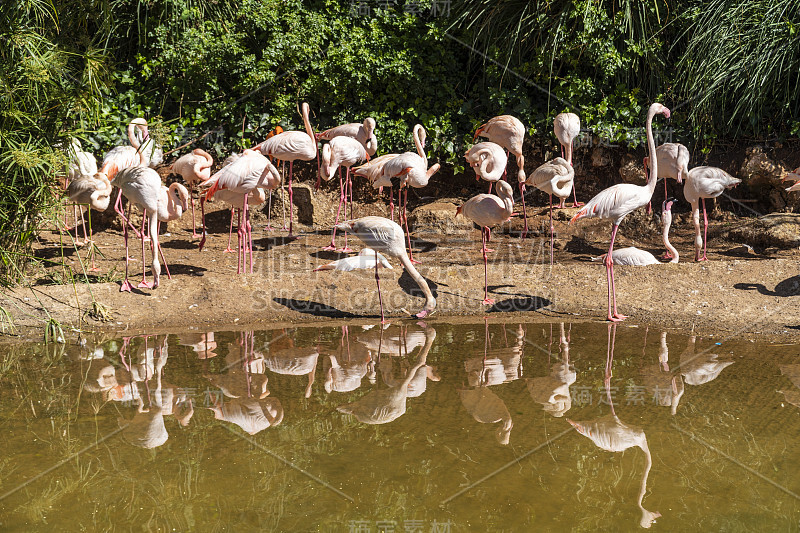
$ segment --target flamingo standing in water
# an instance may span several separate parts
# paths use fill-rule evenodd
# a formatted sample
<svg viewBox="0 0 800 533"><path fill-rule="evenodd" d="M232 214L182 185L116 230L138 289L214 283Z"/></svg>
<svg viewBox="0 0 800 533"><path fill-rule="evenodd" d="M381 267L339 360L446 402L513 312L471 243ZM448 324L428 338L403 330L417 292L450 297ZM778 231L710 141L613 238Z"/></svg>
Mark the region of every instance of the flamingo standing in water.
<svg viewBox="0 0 800 533"><path fill-rule="evenodd" d="M622 452L633 447L639 447L645 454L645 465L637 501L637 505L641 511L640 526L644 528L650 528L657 518L662 515L658 512L653 512L645 509L642 504L646 489L647 480L652 466L652 456L648 446L646 434L641 428L627 425L618 418L614 409L610 386L612 370L616 324L609 324L607 360L604 383L608 402L611 408L611 414L592 421L578 422L566 419L580 434L590 439L597 447L610 452Z"/></svg>
<svg viewBox="0 0 800 533"><path fill-rule="evenodd" d="M197 148L190 153L183 155L174 162L170 168L171 171L179 174L188 185L190 189L194 190L194 185L202 182L208 180L211 174L211 168L214 163L213 158L204 150ZM196 232L195 215L195 203L192 197L191 208L192 206L192 221L193 227L192 238L196 238L202 236ZM204 216L202 222L202 230L205 231ZM200 197L201 204L204 203L204 198Z"/></svg>
<svg viewBox="0 0 800 533"><path fill-rule="evenodd" d="M409 255L412 263L419 263L413 257L407 218L407 199L408 187L421 188L427 186L429 179L441 168L438 163L428 168L428 160L424 148L427 134L423 126L417 123L413 130L413 136L416 147L418 153L406 152L389 160L383 166L382 180L390 181L394 177L402 176L398 196L400 200L400 191L404 191L400 219L405 228L408 244Z"/></svg>
<svg viewBox="0 0 800 533"><path fill-rule="evenodd" d="M301 106L301 112L306 132L298 131L285 131L269 138L255 147L260 150L262 154L271 158L273 157L279 161L289 161L290 167L288 184L290 213L289 228L289 236L293 236L293 192L292 188L293 162L297 160L309 161L318 157L317 141L309 117L309 103L303 102Z"/></svg>
<svg viewBox="0 0 800 533"><path fill-rule="evenodd" d="M242 196L243 223L239 226L238 233L239 239L237 267L237 273L244 273L247 268L247 256L249 252L251 274L253 266L252 241L252 228L249 221L248 199L251 192L258 188L277 189L281 183L281 178L277 170L268 159L256 151L248 149L244 151L241 157L221 169L200 185L201 191L206 191L206 200L214 196L219 189L227 189ZM201 249L204 242L204 238L201 242Z"/></svg>
<svg viewBox="0 0 800 533"><path fill-rule="evenodd" d="M706 211L705 198L717 198L727 189L734 187L740 183L740 179L735 178L720 168L707 166L698 166L689 171L684 188L684 196L690 203L692 207L692 216L696 234L695 241L695 261L706 261L708 220ZM700 233L699 212L699 201L703 205L704 233L702 237ZM702 247L702 256L699 254Z"/></svg>
<svg viewBox="0 0 800 533"><path fill-rule="evenodd" d="M465 158L467 162L474 170L476 174L476 180L483 179L491 184L488 193L491 193L494 182L500 180L505 172L508 160L507 155L501 146L491 141L474 144L465 154Z"/></svg>
<svg viewBox="0 0 800 533"><path fill-rule="evenodd" d="M345 218L347 218L347 195L348 187L350 192L351 208L350 218L352 219L352 182L350 176L350 168L357 163L369 159L369 155L363 145L357 140L351 137L340 135L332 138L330 142L322 147L322 156L321 177L330 182L337 168L339 169L340 197L332 237L331 244L323 249L327 251L336 250L335 241L336 230L343 203L345 211ZM347 253L353 251L347 245L347 238L345 235L345 244L341 251ZM342 181L341 166L346 166L346 179Z"/></svg>
<svg viewBox="0 0 800 533"><path fill-rule="evenodd" d="M75 204L88 204L90 210L93 208L103 212L108 208L113 188L107 176L102 173L97 173L93 176L83 176L76 178L69 182L67 189L67 194L70 200ZM85 243L92 243L92 238L91 217L89 223L89 233L87 237L85 222L81 213L81 221L83 229ZM95 265L93 249L90 253L91 257L91 262L90 271L98 271Z"/></svg>
<svg viewBox="0 0 800 533"><path fill-rule="evenodd" d="M561 146L561 155L572 167L573 145L574 140L580 132L580 120L577 114L571 113L559 113L554 120L554 132ZM574 202L572 207L579 207L584 204L578 203L575 191L573 186ZM562 198L560 203L559 208L563 208L565 198Z"/></svg>
<svg viewBox="0 0 800 533"><path fill-rule="evenodd" d="M530 175L526 181L519 184L524 199L525 186L529 184L543 191L549 195L549 207L551 238L551 265L553 264L554 230L552 213L553 207L552 198L554 194L561 199L560 206L563 206L564 199L568 197L574 186L574 170L571 164L560 156L540 166ZM521 237L527 235L527 218L525 218L525 228Z"/></svg>
<svg viewBox="0 0 800 533"><path fill-rule="evenodd" d="M338 126L324 131L315 135L317 140L323 140L332 141L335 137L342 136L353 138L359 142L364 148L369 156L373 156L377 150L377 139L375 135L376 123L375 119L371 117L367 117L362 123L351 123Z"/></svg>
<svg viewBox="0 0 800 533"><path fill-rule="evenodd" d="M496 302L488 297L488 251L486 245L490 235L490 227L507 221L513 213L513 189L506 181L497 181L498 196L490 194L480 194L472 198L457 209L457 215L462 214L471 220L482 228L482 251L485 269L485 297L482 305L492 305Z"/></svg>
<svg viewBox="0 0 800 533"><path fill-rule="evenodd" d="M671 117L669 109L659 103L653 103L649 109L646 124L648 147L653 163L650 169L650 175L646 186L639 186L631 184L618 184L604 190L593 198L576 213L570 221L571 224L583 218L592 218L611 219L613 223L610 246L604 262L607 272L608 294L608 312L607 319L614 322L623 320L628 317L617 312L613 265L613 247L619 225L625 216L638 208L648 204L652 198L658 174L658 163L655 154L655 144L652 131L652 122L655 114L662 114L667 118Z"/></svg>
<svg viewBox="0 0 800 533"><path fill-rule="evenodd" d="M405 237L402 227L390 220L382 217L369 216L338 224L337 228L341 231L347 231L356 235L367 247L391 257L399 259L408 273L415 281L425 295L426 301L424 308L414 316L418 318L423 318L432 313L436 306L436 301L427 282L415 268L406 251L405 244ZM379 261L375 261L375 276L378 290L381 313L381 322L386 323L385 318L379 281L378 270Z"/></svg>

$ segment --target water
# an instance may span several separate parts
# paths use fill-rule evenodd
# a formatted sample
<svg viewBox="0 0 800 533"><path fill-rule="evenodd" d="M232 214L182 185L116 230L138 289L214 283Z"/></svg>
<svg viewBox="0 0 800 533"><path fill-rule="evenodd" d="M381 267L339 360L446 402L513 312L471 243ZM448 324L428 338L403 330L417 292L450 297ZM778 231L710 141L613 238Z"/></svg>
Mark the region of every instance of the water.
<svg viewBox="0 0 800 533"><path fill-rule="evenodd" d="M652 523L653 530L797 531L800 518L800 363L797 346L702 338L622 325L612 328L604 324L482 324L430 325L324 327L89 340L84 346L5 345L0 371L0 405L4 435L0 460L0 529L10 531L93 530L200 531L490 531L637 530ZM605 380L613 341L610 380Z"/></svg>

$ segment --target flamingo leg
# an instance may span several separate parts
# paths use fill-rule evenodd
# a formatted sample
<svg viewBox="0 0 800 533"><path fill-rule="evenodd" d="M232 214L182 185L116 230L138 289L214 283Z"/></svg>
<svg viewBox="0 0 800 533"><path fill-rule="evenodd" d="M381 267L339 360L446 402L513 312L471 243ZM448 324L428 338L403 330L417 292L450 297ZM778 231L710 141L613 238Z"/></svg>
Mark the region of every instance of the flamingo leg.
<svg viewBox="0 0 800 533"><path fill-rule="evenodd" d="M702 208L703 206L704 229L703 250L703 254L699 261L706 261L707 259L706 253L707 249L707 239L708 221L705 203L705 198L701 198Z"/></svg>
<svg viewBox="0 0 800 533"><path fill-rule="evenodd" d="M271 213L272 199L272 195L273 191L271 190L269 191L268 208L268 220L266 228L267 231L273 231L273 229L271 225Z"/></svg>
<svg viewBox="0 0 800 533"><path fill-rule="evenodd" d="M88 208L87 214L88 218L89 234L89 244L90 242L89 250L89 254L91 262L88 270L92 272L96 272L100 269L96 267L95 260L96 251L93 239L93 234L91 220L91 207Z"/></svg>
<svg viewBox="0 0 800 533"><path fill-rule="evenodd" d="M76 230L76 244L85 244L88 242L88 238L86 229L85 220L83 216L83 211L81 206L78 210L81 222L81 226L83 230L84 237L83 239L83 243L77 242L78 231ZM76 227L77 229L77 218L76 220Z"/></svg>
<svg viewBox="0 0 800 533"><path fill-rule="evenodd" d="M154 280L151 286L154 289L158 287L160 282L160 266L158 263L158 257L160 254L163 259L163 254L158 237L158 223L155 212L152 214L153 218L149 225L150 227L151 241L153 262L152 265L152 273ZM169 276L168 267L167 269L168 274ZM166 267L166 261L165 263L165 269Z"/></svg>
<svg viewBox="0 0 800 533"><path fill-rule="evenodd" d="M293 169L293 161L290 161L290 167L288 187L289 193L289 237L293 237L293 191L292 187Z"/></svg>
<svg viewBox="0 0 800 533"><path fill-rule="evenodd" d="M525 238L528 232L528 225L526 209L525 202L525 182L519 184L522 202L522 210L524 222L524 228L520 238L523 239Z"/></svg>
<svg viewBox="0 0 800 533"><path fill-rule="evenodd" d="M551 259L551 267L554 263L554 230L553 217L552 210L553 212L552 197L552 193L549 196L549 215L550 221L551 239L551 255L550 253Z"/></svg>
<svg viewBox="0 0 800 533"><path fill-rule="evenodd" d="M385 324L386 322L384 313L384 309L382 301L382 297L380 287L379 271L378 270L379 260L378 262L376 258L375 265L375 277L377 286L381 316L381 324Z"/></svg>
<svg viewBox="0 0 800 533"><path fill-rule="evenodd" d="M195 200L192 196L191 200L192 214L192 239L197 238L201 236L201 235L197 233L196 222L195 204ZM192 187L192 191L194 192L194 187Z"/></svg>
<svg viewBox="0 0 800 533"><path fill-rule="evenodd" d="M232 207L230 211L229 239L225 250L223 250L223 253L232 253L233 251L230 246L232 238L232 231L234 215L234 211L236 210L239 218L238 220L237 227L241 224L241 213L239 210Z"/></svg>
<svg viewBox="0 0 800 533"><path fill-rule="evenodd" d="M626 315L622 315L617 311L615 286L614 267L612 258L613 256L613 247L618 229L618 224L615 223L613 227L610 246L604 262L607 269L608 293L608 320L614 322L621 321L628 317Z"/></svg>
<svg viewBox="0 0 800 533"><path fill-rule="evenodd" d="M164 265L167 274L169 279L171 280L171 274L169 270L168 265L165 259L163 252L163 250L159 243L158 248L158 252ZM160 233L160 220L156 225L156 234ZM154 252L155 254L155 249Z"/></svg>
<svg viewBox="0 0 800 533"><path fill-rule="evenodd" d="M395 208L393 198L393 187L390 186L390 195L389 193L390 199L390 210L391 214L390 215L391 220L395 221Z"/></svg>
<svg viewBox="0 0 800 533"><path fill-rule="evenodd" d="M335 243L336 227L339 221L342 206L343 202L346 202L346 183L343 182L341 171L341 166L339 169L340 195L334 226L332 232L332 237L331 244L322 249L325 251L335 251L336 249Z"/></svg>
<svg viewBox="0 0 800 533"><path fill-rule="evenodd" d="M347 198L348 190L349 188L350 200L350 220L354 219L353 218L353 203L352 184L352 180L350 176L350 167L346 167L346 175L344 183L344 188L345 216L347 216ZM348 236L346 231L344 236L345 240L344 247L340 251L344 253L350 253L354 251L348 246Z"/></svg>
<svg viewBox="0 0 800 533"><path fill-rule="evenodd" d="M282 227L283 230L287 230L286 221L286 209L284 192L283 185L281 185L281 192L282 214L282 218L283 222ZM285 161L281 163L281 173L282 177L281 184L285 183Z"/></svg>
<svg viewBox="0 0 800 533"><path fill-rule="evenodd" d="M140 241L141 239L142 258L143 278L141 282L139 283L138 288L153 288L152 283L148 282L146 278L146 272L145 249L145 224L147 211L144 209L142 217L142 227Z"/></svg>
<svg viewBox="0 0 800 533"><path fill-rule="evenodd" d="M483 243L482 252L484 261L485 281L485 297L482 303L484 305L492 305L496 302L488 297L488 258L486 245L490 231L488 227L484 227L482 230L482 237Z"/></svg>
<svg viewBox="0 0 800 533"><path fill-rule="evenodd" d="M250 274L254 273L253 272L253 255L252 232L252 228L251 224L249 220L250 213L250 209L246 209L246 215L245 220L246 228L247 244L249 252L250 268ZM249 192L245 196L245 205L247 208L247 204L249 197Z"/></svg>
<svg viewBox="0 0 800 533"><path fill-rule="evenodd" d="M578 202L576 194L576 189L573 183L573 196L574 200L573 205L574 208L580 207L584 205L584 203L582 203ZM561 206L562 208L565 199L562 199ZM571 154L573 150L571 146ZM572 163L570 160L570 165L572 165Z"/></svg>
<svg viewBox="0 0 800 533"><path fill-rule="evenodd" d="M125 277L120 287L120 292L132 292L132 287L128 278L129 268L129 264L128 233L128 225L123 223L123 231L125 246ZM120 189L115 205L115 210L121 217L122 216L121 200L122 192Z"/></svg>
<svg viewBox="0 0 800 533"><path fill-rule="evenodd" d="M402 212L401 216L405 229L408 245L409 254L409 258L412 264L420 264L421 262L413 258L413 254L411 242L410 237L410 233L408 228L407 213L407 196L408 190L406 187L403 194Z"/></svg>

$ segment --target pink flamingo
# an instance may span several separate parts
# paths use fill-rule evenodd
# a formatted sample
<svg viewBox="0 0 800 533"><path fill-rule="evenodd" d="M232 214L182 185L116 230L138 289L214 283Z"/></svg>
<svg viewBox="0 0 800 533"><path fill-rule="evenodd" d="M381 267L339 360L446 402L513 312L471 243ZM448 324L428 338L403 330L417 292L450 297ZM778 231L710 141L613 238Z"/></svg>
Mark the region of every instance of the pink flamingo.
<svg viewBox="0 0 800 533"><path fill-rule="evenodd" d="M572 167L573 145L574 140L580 132L580 120L577 114L571 113L559 113L554 120L554 132L561 146L561 155ZM574 202L572 207L579 207L583 205L577 201L575 190L573 186ZM564 208L564 198L562 198L559 208Z"/></svg>
<svg viewBox="0 0 800 533"><path fill-rule="evenodd" d="M290 167L288 184L290 209L289 236L293 236L293 192L292 188L293 162L297 160L309 161L318 157L318 150L316 138L309 117L309 105L304 101L301 106L301 112L306 132L298 131L285 131L269 138L256 147L260 150L262 154L271 158L273 157L279 161L289 161Z"/></svg>
<svg viewBox="0 0 800 533"><path fill-rule="evenodd" d="M707 237L708 221L705 203L705 198L715 198L719 196L727 189L734 187L742 181L735 178L720 168L707 166L699 166L691 169L688 173L686 182L684 186L684 196L690 203L692 207L692 216L696 234L695 243L695 261L706 261ZM704 234L702 238L700 234L699 211L699 201L703 204ZM702 246L702 256L699 254Z"/></svg>
<svg viewBox="0 0 800 533"><path fill-rule="evenodd" d="M281 178L277 170L268 159L256 151L252 150L245 150L241 156L232 163L222 168L208 179L200 184L201 191L206 191L206 200L214 196L219 189L227 189L242 196L243 223L238 229L239 243L238 250L237 273L244 273L247 268L247 256L249 250L250 266L250 274L253 270L252 237L252 230L249 220L248 199L251 192L258 188L277 189L281 183ZM204 242L204 238L201 242L201 249Z"/></svg>
<svg viewBox="0 0 800 533"><path fill-rule="evenodd" d="M160 164L163 159L160 149L155 147L149 136L148 124L144 118L134 118L127 127L127 133L130 145L118 146L111 149L104 157L100 171L105 173L113 182L116 173L126 168L142 165L152 168Z"/></svg>
<svg viewBox="0 0 800 533"><path fill-rule="evenodd" d="M405 244L405 237L402 227L390 220L382 217L368 216L338 224L337 228L341 231L347 231L353 233L368 247L380 253L399 259L408 273L415 281L426 297L424 309L414 316L418 318L423 318L432 313L436 306L436 301L427 282L415 268L406 251ZM386 322L383 308L378 269L380 262L375 261L375 276L378 290L382 324Z"/></svg>
<svg viewBox="0 0 800 533"><path fill-rule="evenodd" d="M549 207L551 238L551 266L554 261L554 255L553 250L554 244L553 205L552 199L554 194L561 199L560 208L573 189L574 183L574 170L569 161L559 157L547 162L540 166L530 175L526 181L520 184L521 193L524 197L525 190L525 186L529 184L543 191L549 195ZM522 237L526 236L527 230L527 221L526 228L523 232Z"/></svg>
<svg viewBox="0 0 800 533"><path fill-rule="evenodd" d="M570 221L571 224L583 218L592 218L611 219L613 223L610 246L604 262L607 272L608 294L608 314L607 319L614 322L623 320L628 317L617 312L613 264L613 247L619 225L625 216L640 207L647 205L651 199L655 188L658 174L658 163L655 157L655 144L652 131L652 120L656 114L663 114L666 118L670 117L670 110L659 103L653 103L649 109L646 124L648 147L653 163L650 169L650 176L645 186L639 186L631 184L617 184L602 191L593 198L576 213Z"/></svg>
<svg viewBox="0 0 800 533"><path fill-rule="evenodd" d="M489 193L491 193L494 182L501 180L507 165L508 158L506 153L501 146L493 142L489 141L475 144L465 154L465 158L467 162L474 170L476 174L476 180L483 179L490 182Z"/></svg>
<svg viewBox="0 0 800 533"><path fill-rule="evenodd" d="M490 227L500 224L508 220L513 212L513 189L506 181L497 181L498 195L488 194L480 194L470 199L457 209L456 215L462 214L482 228L482 238L483 244L482 249L485 271L485 297L482 305L492 305L496 302L488 297L488 267L487 244L490 234Z"/></svg>
<svg viewBox="0 0 800 533"><path fill-rule="evenodd" d="M75 204L88 204L90 210L93 208L100 211L104 211L108 208L113 188L108 178L105 174L97 172L94 176L83 176L76 178L69 182L67 189L67 194L70 200ZM92 243L92 237L91 218L90 220L88 237L86 231L86 227L82 214L81 221L83 229L85 243ZM91 262L90 271L96 271L99 269L95 266L94 253L91 253Z"/></svg>
<svg viewBox="0 0 800 533"><path fill-rule="evenodd" d="M383 178L383 167L389 161L399 156L401 154L386 154L376 158L372 158L369 162L353 169L354 174L365 177L369 180L373 187L378 189L382 194L382 189L386 186L390 187L390 218L394 220L394 207L391 178Z"/></svg>
<svg viewBox="0 0 800 533"><path fill-rule="evenodd" d="M215 192L215 197L231 206L230 218L229 237L227 246L223 253L232 253L233 251L230 247L232 236L232 231L234 215L235 210L238 214L238 220L237 229L241 222L241 212L243 208L243 196L233 191L225 189L220 189ZM252 207L256 207L266 202L266 194L263 188L256 188L248 198L248 210Z"/></svg>
<svg viewBox="0 0 800 533"><path fill-rule="evenodd" d="M518 119L510 115L501 115L492 118L478 128L474 135L474 140L479 136L488 138L488 140L497 144L507 150L516 157L518 168L517 178L521 182L526 181L526 175L524 169L524 157L522 153L525 132L525 128L522 122ZM523 215L525 212L525 201L523 195L522 199L523 205ZM525 233L527 233L527 219L525 216Z"/></svg>
<svg viewBox="0 0 800 533"><path fill-rule="evenodd" d="M67 153L69 160L64 185L66 190L69 186L70 182L76 179L83 178L90 178L98 172L97 163L95 156L89 152L82 151L82 145L78 139L73 138ZM74 227L77 227L79 209L77 205L73 205L73 213ZM67 226L67 212L65 211L64 225L67 232L74 228ZM83 225L83 215L81 211L80 217Z"/></svg>
<svg viewBox="0 0 800 533"><path fill-rule="evenodd" d="M401 177L400 190L404 192L400 218L405 228L408 244L410 259L412 263L420 263L413 259L407 217L407 197L408 187L421 188L427 186L429 179L441 168L438 163L428 168L428 160L424 148L426 137L426 131L422 125L416 124L413 130L413 137L418 153L407 152L387 161L383 167L382 180L390 180L394 177Z"/></svg>
<svg viewBox="0 0 800 533"><path fill-rule="evenodd" d="M349 187L351 200L351 211L350 218L352 218L352 184L350 176L350 168L357 163L369 159L369 155L363 145L358 141L351 137L341 135L332 138L329 143L324 145L322 151L322 157L321 176L327 181L331 180L337 168L339 169L340 197L330 245L323 249L329 251L336 250L335 241L336 230L343 203L345 211L345 218L347 218L347 192ZM353 251L347 245L347 238L345 234L345 244L341 251L347 253ZM346 167L346 179L342 182L341 166Z"/></svg>
<svg viewBox="0 0 800 533"><path fill-rule="evenodd" d="M359 142L364 148L369 156L373 156L377 150L377 139L374 132L376 128L376 123L375 119L371 117L367 117L362 123L351 123L338 126L324 131L315 135L317 140L325 140L332 141L335 137L342 136L353 138Z"/></svg>
<svg viewBox="0 0 800 533"><path fill-rule="evenodd" d="M192 191L195 184L208 180L214 163L213 158L204 150L197 148L190 153L183 155L174 162L170 168L171 171L180 175ZM192 206L192 222L193 226L192 239L202 236L196 232L195 215L195 203L192 197L191 208ZM202 219L202 230L205 231L204 218ZM204 198L200 198L201 204L204 202Z"/></svg>

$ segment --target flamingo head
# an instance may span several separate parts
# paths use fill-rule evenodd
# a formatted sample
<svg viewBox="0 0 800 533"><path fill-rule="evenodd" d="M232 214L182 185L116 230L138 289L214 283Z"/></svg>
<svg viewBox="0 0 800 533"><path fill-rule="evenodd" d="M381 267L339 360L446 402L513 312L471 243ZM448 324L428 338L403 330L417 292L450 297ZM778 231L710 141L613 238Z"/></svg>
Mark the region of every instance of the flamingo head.
<svg viewBox="0 0 800 533"><path fill-rule="evenodd" d="M671 212L671 209L672 205L676 200L677 199L671 197L666 199L662 202L662 212Z"/></svg>
<svg viewBox="0 0 800 533"><path fill-rule="evenodd" d="M485 128L485 124L483 125L481 125L476 131L474 135L473 140L477 140L478 136L481 135Z"/></svg>

